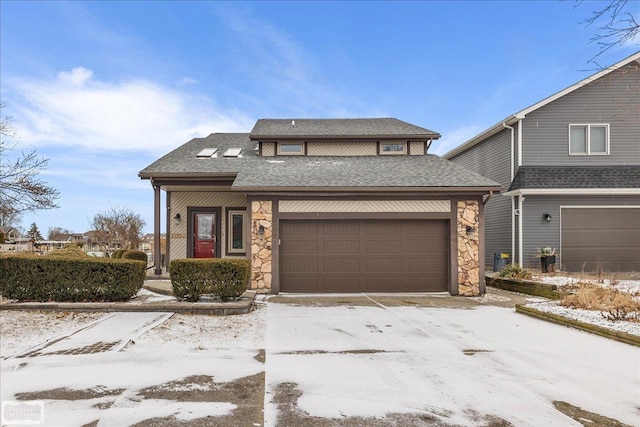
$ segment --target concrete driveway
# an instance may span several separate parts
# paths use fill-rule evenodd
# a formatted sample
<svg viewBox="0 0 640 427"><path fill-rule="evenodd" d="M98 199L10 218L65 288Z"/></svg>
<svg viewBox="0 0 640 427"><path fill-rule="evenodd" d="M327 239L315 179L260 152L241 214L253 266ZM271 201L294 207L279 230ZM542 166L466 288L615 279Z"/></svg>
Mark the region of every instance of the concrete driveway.
<svg viewBox="0 0 640 427"><path fill-rule="evenodd" d="M484 305L475 300L446 297L427 297L420 303L393 304L403 299L372 296L346 296L331 298L271 298L267 313L265 426L372 426L383 425L412 426L492 426L597 425L601 426L640 425L640 350L631 346L520 315L498 298Z"/></svg>

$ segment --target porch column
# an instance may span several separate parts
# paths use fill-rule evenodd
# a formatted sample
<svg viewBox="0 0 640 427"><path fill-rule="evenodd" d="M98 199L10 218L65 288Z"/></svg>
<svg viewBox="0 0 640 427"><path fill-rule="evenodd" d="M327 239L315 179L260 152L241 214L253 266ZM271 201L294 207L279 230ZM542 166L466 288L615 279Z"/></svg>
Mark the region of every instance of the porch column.
<svg viewBox="0 0 640 427"><path fill-rule="evenodd" d="M160 186L152 183L154 190L154 257L155 275L162 275L161 258L161 242L160 235L161 231L160 216L160 204L161 199L160 194Z"/></svg>

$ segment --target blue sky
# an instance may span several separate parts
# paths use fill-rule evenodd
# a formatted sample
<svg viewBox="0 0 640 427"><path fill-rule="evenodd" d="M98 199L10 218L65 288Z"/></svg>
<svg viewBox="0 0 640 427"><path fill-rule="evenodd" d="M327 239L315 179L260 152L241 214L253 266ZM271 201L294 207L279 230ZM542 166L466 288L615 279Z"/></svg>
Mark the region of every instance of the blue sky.
<svg viewBox="0 0 640 427"><path fill-rule="evenodd" d="M248 132L259 118L393 117L439 132L443 137L434 143L430 152L441 155L500 120L592 74L595 66L587 62L599 49L588 41L598 30L580 24L595 8L608 2L586 2L577 8L574 1L320 2L95 1L91 2L0 1L0 85L2 101L8 104L2 113L13 117L22 151L34 150L51 161L41 177L61 192L60 208L23 216L24 229L34 221L45 235L48 228L58 226L78 232L86 231L95 213L125 206L141 215L152 232L153 194L149 181L141 181L136 174L160 156L197 136L230 131ZM601 66L610 65L639 50L638 42L612 49L598 59Z"/></svg>

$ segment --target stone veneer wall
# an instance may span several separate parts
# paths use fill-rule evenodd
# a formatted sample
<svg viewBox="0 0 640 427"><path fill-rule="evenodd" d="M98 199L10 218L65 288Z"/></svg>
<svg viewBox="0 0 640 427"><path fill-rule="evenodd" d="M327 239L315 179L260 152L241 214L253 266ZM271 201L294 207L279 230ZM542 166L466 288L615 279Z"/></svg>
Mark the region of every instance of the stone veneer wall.
<svg viewBox="0 0 640 427"><path fill-rule="evenodd" d="M252 268L251 275L251 289L259 289L270 290L272 283L272 233L273 229L272 210L272 201L251 201L251 264ZM264 232L261 237L258 230L261 224L264 228Z"/></svg>
<svg viewBox="0 0 640 427"><path fill-rule="evenodd" d="M479 260L479 205L478 201L457 201L457 224L458 246L458 291L460 295L467 296L476 296L480 294L479 277L480 269ZM467 226L472 227L474 231L471 235L467 235Z"/></svg>

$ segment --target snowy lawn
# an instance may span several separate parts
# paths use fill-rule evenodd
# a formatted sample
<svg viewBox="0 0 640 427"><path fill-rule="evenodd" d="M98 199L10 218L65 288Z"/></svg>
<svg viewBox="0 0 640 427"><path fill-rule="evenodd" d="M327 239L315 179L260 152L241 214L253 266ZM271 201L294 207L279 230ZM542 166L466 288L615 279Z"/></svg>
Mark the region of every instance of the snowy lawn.
<svg viewBox="0 0 640 427"><path fill-rule="evenodd" d="M640 336L640 323L627 321L611 321L604 318L603 314L599 311L579 309L560 306L557 301L541 301L527 304L527 306L541 311L550 313L613 330ZM539 283L552 284L558 286L560 291L570 292L575 290L579 283L585 283L605 287L613 288L622 292L631 294L636 298L640 298L640 280L632 279L611 279L607 278L600 281L596 278L591 276L577 275L559 275L534 274L532 280Z"/></svg>
<svg viewBox="0 0 640 427"><path fill-rule="evenodd" d="M265 421L266 426L291 425L424 425L455 426L498 425L533 426L549 425L580 426L579 418L589 419L592 425L638 425L638 407L640 384L640 349L621 343L521 315L508 308L486 306L470 309L362 306L316 307L270 304L268 314L266 369L267 373Z"/></svg>
<svg viewBox="0 0 640 427"><path fill-rule="evenodd" d="M48 322L60 318L68 320L67 328L72 329L111 314L105 313L87 315L4 311L0 312L0 323L2 327L1 401L44 401L45 426L79 426L87 424L102 426L149 425L172 425L191 420L198 425L214 425L219 422L224 425L260 425L262 418L264 363L264 334L266 307L262 306L246 315L220 317L212 316L175 315L160 325L146 332L121 350L78 355L49 355L19 358L6 356L27 349L40 340L57 336L65 329L60 322L46 332L42 329ZM95 336L97 342L103 337Z"/></svg>

